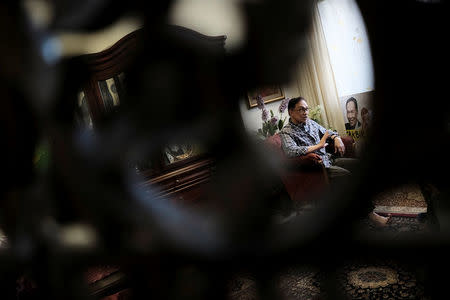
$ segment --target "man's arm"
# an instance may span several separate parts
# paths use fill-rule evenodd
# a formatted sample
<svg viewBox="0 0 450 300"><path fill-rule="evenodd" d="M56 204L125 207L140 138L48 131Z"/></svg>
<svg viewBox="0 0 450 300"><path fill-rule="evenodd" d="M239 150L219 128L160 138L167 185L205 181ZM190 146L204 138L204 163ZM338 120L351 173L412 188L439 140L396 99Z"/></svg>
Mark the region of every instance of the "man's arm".
<svg viewBox="0 0 450 300"><path fill-rule="evenodd" d="M298 146L296 143L289 134L284 133L280 133L282 146L283 150L288 157L294 157L307 154L310 153L327 146L326 140L330 134L326 131L324 135L318 144L309 146Z"/></svg>
<svg viewBox="0 0 450 300"><path fill-rule="evenodd" d="M316 124L321 135L323 135L327 132L328 133L330 138L334 140L334 138L339 136L337 132L327 129L321 125L317 123L314 124Z"/></svg>
<svg viewBox="0 0 450 300"><path fill-rule="evenodd" d="M324 134L328 133L331 140L333 140L334 144L335 153L339 153L342 155L344 155L345 151L345 146L342 141L337 132L327 129L319 124L317 123L316 123L319 129L319 131L320 133L326 135Z"/></svg>
<svg viewBox="0 0 450 300"><path fill-rule="evenodd" d="M334 143L334 152L336 153L340 153L341 156L343 156L345 152L345 146L342 141L340 137L336 132L329 130L326 132L330 132L332 133L330 136L331 139Z"/></svg>
<svg viewBox="0 0 450 300"><path fill-rule="evenodd" d="M325 141L327 140L329 136L329 132L327 131L325 131L325 132L318 144L311 146L310 145L307 149L307 153L310 153L325 147L329 144Z"/></svg>

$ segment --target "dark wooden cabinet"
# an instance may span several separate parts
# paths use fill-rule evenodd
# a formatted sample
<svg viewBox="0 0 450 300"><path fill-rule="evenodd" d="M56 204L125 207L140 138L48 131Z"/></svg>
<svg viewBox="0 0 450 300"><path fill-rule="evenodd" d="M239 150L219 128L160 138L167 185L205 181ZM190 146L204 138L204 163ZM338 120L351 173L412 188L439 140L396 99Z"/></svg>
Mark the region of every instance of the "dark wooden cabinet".
<svg viewBox="0 0 450 300"><path fill-rule="evenodd" d="M157 191L157 196L166 197L180 203L196 203L201 202L205 193L207 186L214 171L214 162L211 158L206 158L196 159L188 163L184 163L180 166L172 170L158 174L149 177L148 180L142 183L145 186L153 186Z"/></svg>
<svg viewBox="0 0 450 300"><path fill-rule="evenodd" d="M139 64L138 53L142 50L143 30L139 29L125 36L109 48L101 52L81 56L77 58L79 62L85 65L86 79L83 88L78 97L79 120L85 125L91 127L95 131L102 119L123 105L122 101L129 98L123 96L127 93L127 73L130 67ZM155 187L158 196L169 198L181 203L194 203L200 201L204 195L205 189L214 171L214 158L207 152L198 150L198 145L176 144L161 147L161 154L136 166L136 170L145 178L143 185ZM183 40L189 41L200 42L218 53L226 54L224 47L226 36L207 36L184 27L169 25L169 29Z"/></svg>

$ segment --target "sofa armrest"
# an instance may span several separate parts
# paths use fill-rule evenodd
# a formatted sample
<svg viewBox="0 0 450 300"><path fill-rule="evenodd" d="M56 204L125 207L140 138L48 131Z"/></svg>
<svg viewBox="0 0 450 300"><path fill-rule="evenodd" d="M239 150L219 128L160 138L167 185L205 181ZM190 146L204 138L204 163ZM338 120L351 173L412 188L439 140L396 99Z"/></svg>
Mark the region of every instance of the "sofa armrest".
<svg viewBox="0 0 450 300"><path fill-rule="evenodd" d="M321 190L328 182L327 174L322 163L319 163L320 158L318 159L316 155L312 153L292 158L288 158L282 149L280 136L277 134L267 138L264 143L269 151L273 151L273 154L281 158L282 166L280 169L280 178L291 200L295 203L302 203L308 200L309 196Z"/></svg>
<svg viewBox="0 0 450 300"><path fill-rule="evenodd" d="M343 157L351 158L356 157L355 152L354 145L355 141L354 140L351 136L346 135L340 137L345 147L345 153ZM334 140L332 143L331 141L327 147L326 146L326 151L329 153L334 153Z"/></svg>

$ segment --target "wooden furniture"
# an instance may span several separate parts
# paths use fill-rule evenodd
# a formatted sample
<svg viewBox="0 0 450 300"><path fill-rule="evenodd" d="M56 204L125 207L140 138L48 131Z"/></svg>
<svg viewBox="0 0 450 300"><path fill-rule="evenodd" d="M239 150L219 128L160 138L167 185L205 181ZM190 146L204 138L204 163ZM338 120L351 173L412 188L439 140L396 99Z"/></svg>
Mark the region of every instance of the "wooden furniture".
<svg viewBox="0 0 450 300"><path fill-rule="evenodd" d="M78 106L80 113L80 121L95 130L100 121L119 108L127 90L127 73L132 64L138 64L137 57L142 48L144 34L143 30L139 29L125 36L109 48L99 53L90 54L79 57L80 61L86 66L87 74L84 86L78 97ZM136 167L145 180L144 185L155 187L160 195L185 203L196 203L202 198L204 187L208 182L214 170L214 159L210 154L195 150L196 145L177 144L162 147L160 156L141 163ZM183 42L193 41L192 45L204 45L225 55L224 43L227 36L207 36L180 26L169 25L168 29Z"/></svg>
<svg viewBox="0 0 450 300"><path fill-rule="evenodd" d="M149 43L147 34L141 28L122 38L109 48L101 52L84 55L76 58L76 64L80 64L84 78L84 85L78 95L77 118L81 125L99 131L103 121L126 105L126 99L130 99L128 88L127 77L139 61L141 52L144 48L142 42ZM157 195L183 204L192 205L201 204L207 186L214 171L214 157L209 153L198 150L198 144L182 144L166 145L161 147L160 154L136 165L136 171L140 173L144 179L141 185L153 187L157 191ZM128 286L126 277L119 268L102 266L95 266L86 272L92 296L100 298L122 291ZM177 40L192 46L206 47L208 51L214 51L220 55L225 55L224 47L226 36L207 36L186 28L178 26L169 25L167 29L172 36L176 36Z"/></svg>

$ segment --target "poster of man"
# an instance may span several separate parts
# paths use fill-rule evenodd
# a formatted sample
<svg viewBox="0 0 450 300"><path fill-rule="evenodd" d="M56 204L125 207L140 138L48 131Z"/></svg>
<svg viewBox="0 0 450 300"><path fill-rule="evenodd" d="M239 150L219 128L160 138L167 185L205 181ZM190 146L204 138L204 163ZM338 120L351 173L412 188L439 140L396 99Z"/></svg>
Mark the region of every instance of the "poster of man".
<svg viewBox="0 0 450 300"><path fill-rule="evenodd" d="M372 98L373 92L366 92L364 93L354 94L341 97L340 96L340 100L345 121L346 134L353 137L355 141L367 133L369 129L372 117Z"/></svg>
<svg viewBox="0 0 450 300"><path fill-rule="evenodd" d="M361 127L361 123L358 118L358 105L357 100L353 97L351 97L346 100L346 114L348 122L345 125L346 130L353 130L358 129Z"/></svg>

